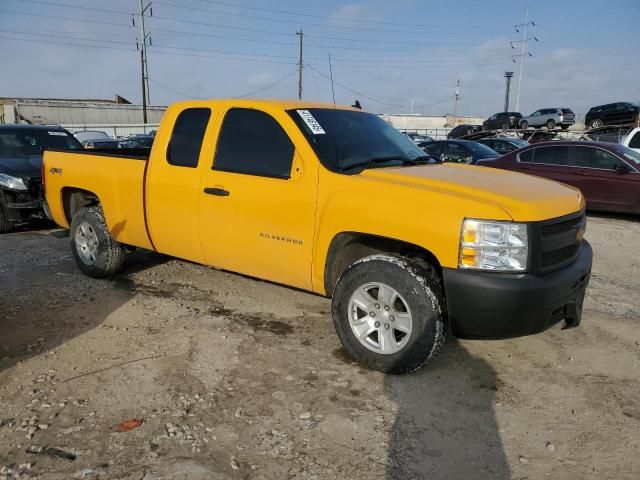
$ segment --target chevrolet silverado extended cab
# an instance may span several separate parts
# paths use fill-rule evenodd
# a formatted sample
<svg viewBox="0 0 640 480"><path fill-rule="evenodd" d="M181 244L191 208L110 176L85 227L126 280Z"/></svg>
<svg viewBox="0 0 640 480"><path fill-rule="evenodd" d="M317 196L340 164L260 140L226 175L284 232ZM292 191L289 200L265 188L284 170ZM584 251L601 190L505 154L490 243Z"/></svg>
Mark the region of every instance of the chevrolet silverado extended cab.
<svg viewBox="0 0 640 480"><path fill-rule="evenodd" d="M538 333L563 320L569 327L580 323L583 298L590 274L593 251L583 236L585 228L585 200L577 189L532 176L475 166L436 163L408 139L377 116L352 108L317 103L249 100L216 100L176 103L166 111L150 154L83 152L45 152L45 195L53 218L61 227L70 228L71 249L81 270L94 278L115 275L128 248L136 247L331 296L334 326L347 351L362 363L385 372L399 373L417 370L436 355L448 333L461 338L501 339Z"/></svg>

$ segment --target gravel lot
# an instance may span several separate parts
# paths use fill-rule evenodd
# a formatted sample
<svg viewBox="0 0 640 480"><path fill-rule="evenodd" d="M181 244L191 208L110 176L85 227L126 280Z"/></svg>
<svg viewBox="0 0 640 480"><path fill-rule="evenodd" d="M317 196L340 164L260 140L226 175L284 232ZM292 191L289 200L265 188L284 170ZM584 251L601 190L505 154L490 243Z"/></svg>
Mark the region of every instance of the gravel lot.
<svg viewBox="0 0 640 480"><path fill-rule="evenodd" d="M131 253L125 273L110 282L82 277L69 254L68 240L52 237L47 229L0 236L0 478L224 479L522 479L640 479L640 254L640 219L591 215L587 235L595 250L594 268L581 328L563 331L559 327L533 337L498 342L450 341L433 365L413 375L395 377L365 370L347 359L334 332L325 298L154 254ZM139 419L142 425L129 431L118 431L121 421Z"/></svg>

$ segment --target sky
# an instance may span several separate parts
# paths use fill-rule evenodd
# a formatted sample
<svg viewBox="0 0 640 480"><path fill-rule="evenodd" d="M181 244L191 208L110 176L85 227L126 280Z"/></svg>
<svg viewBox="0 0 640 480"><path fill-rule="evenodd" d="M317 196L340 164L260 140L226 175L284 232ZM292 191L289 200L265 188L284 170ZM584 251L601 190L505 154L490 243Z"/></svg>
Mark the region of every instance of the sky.
<svg viewBox="0 0 640 480"><path fill-rule="evenodd" d="M521 57L521 43L524 28L513 26L524 23L526 6L530 5L528 31L520 90L520 111L526 115L542 107L570 107L581 117L591 106L617 101L640 101L640 34L640 0L538 0L530 3L523 0L379 0L314 2L287 0L153 0L145 21L151 44L148 48L150 100L155 106L190 98L219 98L247 96L257 98L297 98L298 89L299 30L303 32L303 99L332 101L329 60L331 54L336 103L352 103L357 98L368 112L389 113L452 114L456 84L460 80L457 115L487 116L504 109L505 71L516 72L512 82L510 110L515 110ZM0 97L112 98L117 94L141 104L139 36L139 0L0 0Z"/></svg>

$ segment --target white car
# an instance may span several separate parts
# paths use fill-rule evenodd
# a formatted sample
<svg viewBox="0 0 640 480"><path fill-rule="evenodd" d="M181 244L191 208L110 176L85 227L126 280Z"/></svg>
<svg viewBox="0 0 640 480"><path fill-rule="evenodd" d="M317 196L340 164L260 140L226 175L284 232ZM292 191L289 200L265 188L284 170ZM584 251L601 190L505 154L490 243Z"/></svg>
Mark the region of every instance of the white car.
<svg viewBox="0 0 640 480"><path fill-rule="evenodd" d="M621 144L636 151L640 153L640 126L631 130L621 142Z"/></svg>

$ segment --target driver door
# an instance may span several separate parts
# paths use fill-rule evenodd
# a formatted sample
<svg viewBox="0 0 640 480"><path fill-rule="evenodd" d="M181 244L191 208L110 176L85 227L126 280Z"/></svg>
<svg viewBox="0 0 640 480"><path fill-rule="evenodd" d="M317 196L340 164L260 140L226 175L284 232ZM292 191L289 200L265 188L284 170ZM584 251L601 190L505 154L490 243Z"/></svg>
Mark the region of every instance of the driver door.
<svg viewBox="0 0 640 480"><path fill-rule="evenodd" d="M311 270L318 174L318 163L304 159L287 132L298 128L283 111L274 111L272 115L260 110L231 107L226 109L218 133L214 157L209 159L209 167L203 174L200 186L200 203L199 218L203 254L208 264L232 271L305 289L311 289Z"/></svg>

